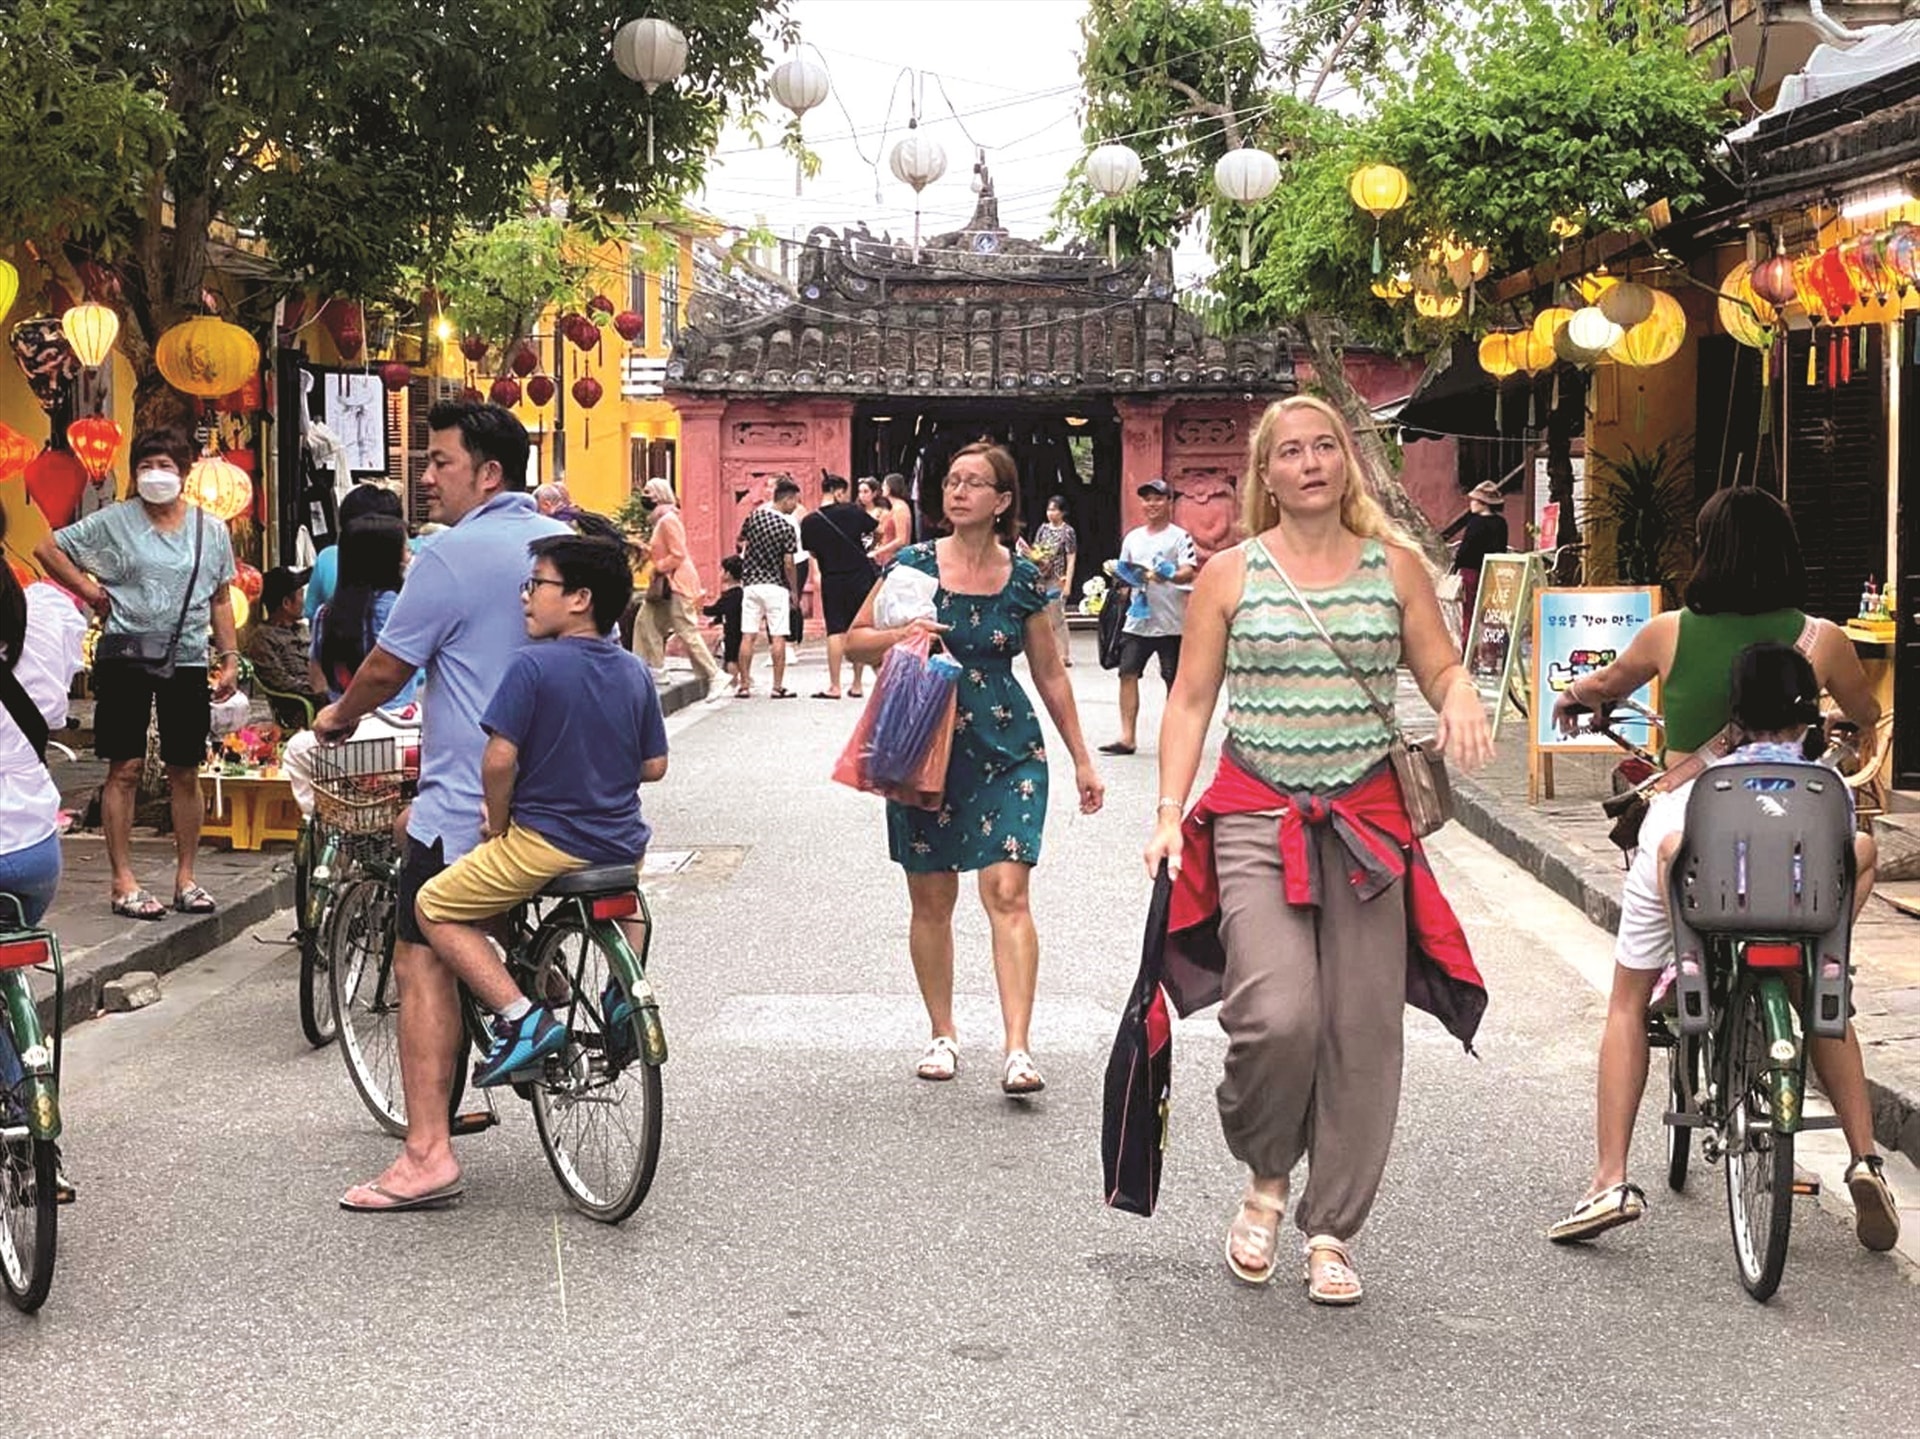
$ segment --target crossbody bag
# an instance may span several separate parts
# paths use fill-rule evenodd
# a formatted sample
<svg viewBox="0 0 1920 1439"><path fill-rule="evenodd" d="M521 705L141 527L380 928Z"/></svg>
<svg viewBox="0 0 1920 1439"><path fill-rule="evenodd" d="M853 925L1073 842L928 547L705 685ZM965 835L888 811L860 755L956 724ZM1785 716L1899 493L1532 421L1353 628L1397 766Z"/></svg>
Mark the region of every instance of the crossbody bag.
<svg viewBox="0 0 1920 1439"><path fill-rule="evenodd" d="M179 645L183 634L185 616L191 604L201 566L206 519L204 513L195 508L194 515L196 521L192 570L171 635L149 634L120 635L102 633L96 643L95 662L108 661L122 664L145 673L154 679L163 681L171 678L177 666Z"/></svg>
<svg viewBox="0 0 1920 1439"><path fill-rule="evenodd" d="M1452 817L1453 803L1449 778L1444 759L1436 747L1426 742L1410 740L1404 733L1392 708L1384 703L1328 633L1315 610L1285 571L1268 553L1268 560L1323 642L1327 645L1391 733L1388 756L1401 790L1404 805L1415 837L1420 839L1438 830Z"/></svg>

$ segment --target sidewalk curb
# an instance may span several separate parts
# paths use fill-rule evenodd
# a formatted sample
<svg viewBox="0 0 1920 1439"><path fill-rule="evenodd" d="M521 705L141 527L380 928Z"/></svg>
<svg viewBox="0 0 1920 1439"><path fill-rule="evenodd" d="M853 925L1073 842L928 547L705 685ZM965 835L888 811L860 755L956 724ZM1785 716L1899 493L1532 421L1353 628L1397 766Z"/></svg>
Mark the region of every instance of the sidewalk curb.
<svg viewBox="0 0 1920 1439"><path fill-rule="evenodd" d="M1603 890L1589 878L1579 854L1557 837L1552 827L1532 812L1517 812L1467 778L1456 774L1452 779L1456 822L1583 912L1597 926L1610 932L1617 930L1621 910L1616 890ZM1881 1145L1920 1160L1920 1094L1901 1092L1868 1074L1868 1083L1873 1101L1876 1139Z"/></svg>
<svg viewBox="0 0 1920 1439"><path fill-rule="evenodd" d="M222 881L222 907L212 915L187 916L174 913L142 929L151 931L151 939L131 944L120 938L83 947L63 948L67 1030L95 1018L100 1012L102 986L123 974L144 970L163 976L227 944L294 903L292 850L262 852L259 872L245 881ZM659 690L663 713L670 715L701 702L706 690L696 677L677 677ZM52 981L35 979L35 994L43 1025L51 1025L53 1018ZM289 943L289 961L295 956Z"/></svg>

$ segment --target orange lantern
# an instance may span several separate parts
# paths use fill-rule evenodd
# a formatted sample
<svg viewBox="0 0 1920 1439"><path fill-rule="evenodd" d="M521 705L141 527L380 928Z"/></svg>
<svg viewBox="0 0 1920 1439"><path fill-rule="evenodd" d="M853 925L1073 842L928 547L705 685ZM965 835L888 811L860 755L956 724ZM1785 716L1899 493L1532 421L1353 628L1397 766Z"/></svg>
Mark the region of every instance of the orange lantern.
<svg viewBox="0 0 1920 1439"><path fill-rule="evenodd" d="M0 422L0 482L15 477L23 471L39 451L39 447L24 435Z"/></svg>
<svg viewBox="0 0 1920 1439"><path fill-rule="evenodd" d="M170 385L186 394L215 400L236 391L251 377L257 375L261 360L259 345L247 330L212 316L202 316L177 324L162 334L154 349L155 364Z"/></svg>
<svg viewBox="0 0 1920 1439"><path fill-rule="evenodd" d="M234 583L250 602L259 602L263 587L263 576L259 569L246 561L236 561Z"/></svg>
<svg viewBox="0 0 1920 1439"><path fill-rule="evenodd" d="M105 475L113 460L124 437L124 431L112 420L102 415L95 415L78 419L68 426L66 433L69 447L92 479L97 480Z"/></svg>
<svg viewBox="0 0 1920 1439"><path fill-rule="evenodd" d="M1560 328L1571 320L1573 312L1570 308L1555 305L1546 307L1537 312L1531 327L1532 335L1551 350L1556 336Z"/></svg>
<svg viewBox="0 0 1920 1439"><path fill-rule="evenodd" d="M188 472L184 488L188 499L224 522L230 522L245 513L252 500L253 486L247 473L218 454L208 454L197 461Z"/></svg>
<svg viewBox="0 0 1920 1439"><path fill-rule="evenodd" d="M1677 353L1686 335L1685 315L1678 301L1667 291L1649 289L1647 293L1653 297L1651 311L1645 319L1630 327L1608 353L1615 361L1635 368L1645 368L1664 363Z"/></svg>

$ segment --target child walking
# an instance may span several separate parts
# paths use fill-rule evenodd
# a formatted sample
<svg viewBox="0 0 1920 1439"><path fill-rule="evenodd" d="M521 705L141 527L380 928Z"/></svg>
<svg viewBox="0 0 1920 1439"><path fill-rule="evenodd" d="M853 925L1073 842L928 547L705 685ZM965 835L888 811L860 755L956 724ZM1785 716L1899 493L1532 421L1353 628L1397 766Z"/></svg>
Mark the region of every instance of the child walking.
<svg viewBox="0 0 1920 1439"><path fill-rule="evenodd" d="M739 655L742 633L743 565L739 555L729 555L720 560L724 586L714 604L702 608L705 616L720 623L722 627L722 663L726 673L734 682L736 689L740 686Z"/></svg>

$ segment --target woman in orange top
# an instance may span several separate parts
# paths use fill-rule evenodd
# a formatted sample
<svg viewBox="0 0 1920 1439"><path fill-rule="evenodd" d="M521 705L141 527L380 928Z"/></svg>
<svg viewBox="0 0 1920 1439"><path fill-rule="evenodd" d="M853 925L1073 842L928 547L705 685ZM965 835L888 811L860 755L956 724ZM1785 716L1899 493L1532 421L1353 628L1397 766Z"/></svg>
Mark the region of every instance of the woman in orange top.
<svg viewBox="0 0 1920 1439"><path fill-rule="evenodd" d="M648 551L654 575L666 577L669 593L663 598L646 597L634 622L634 647L655 671L664 668L666 642L671 635L680 639L701 681L712 689L720 677L720 669L700 633L695 617L704 593L699 576L688 550L685 526L677 508L670 480L655 478L647 481L642 493L642 506L652 511L654 526Z"/></svg>

